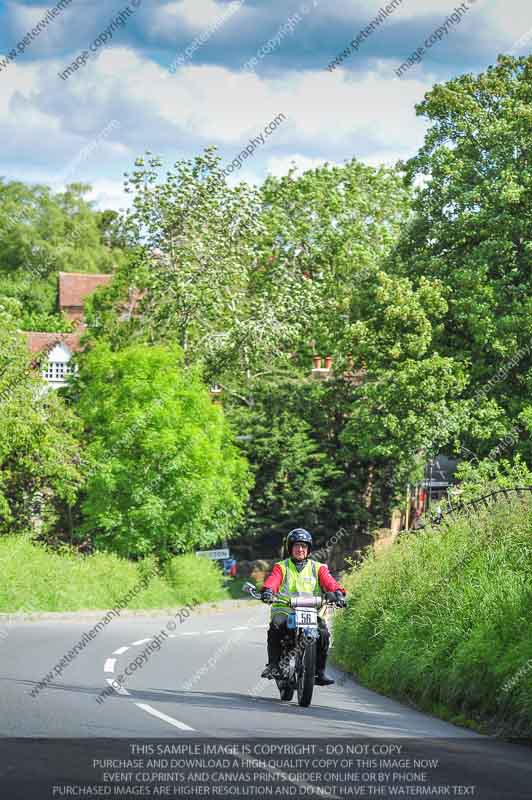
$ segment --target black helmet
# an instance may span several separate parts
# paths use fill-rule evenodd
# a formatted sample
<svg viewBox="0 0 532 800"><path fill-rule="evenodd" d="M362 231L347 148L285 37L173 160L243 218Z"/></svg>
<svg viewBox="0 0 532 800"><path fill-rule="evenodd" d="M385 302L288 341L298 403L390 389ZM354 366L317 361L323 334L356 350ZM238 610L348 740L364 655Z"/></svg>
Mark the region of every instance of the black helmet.
<svg viewBox="0 0 532 800"><path fill-rule="evenodd" d="M312 536L307 530L300 528L296 528L289 532L285 541L285 546L286 554L290 557L292 547L295 543L300 542L308 545L308 553L310 554L312 547Z"/></svg>

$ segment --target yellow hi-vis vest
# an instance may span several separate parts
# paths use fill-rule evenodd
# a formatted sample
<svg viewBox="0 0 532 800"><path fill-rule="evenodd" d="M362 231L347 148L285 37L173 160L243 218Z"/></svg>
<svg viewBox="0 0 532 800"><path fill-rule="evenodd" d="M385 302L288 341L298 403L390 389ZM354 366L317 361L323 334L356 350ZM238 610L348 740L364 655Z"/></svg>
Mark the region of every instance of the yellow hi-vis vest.
<svg viewBox="0 0 532 800"><path fill-rule="evenodd" d="M297 593L303 596L311 596L323 594L318 578L319 568L324 565L319 562L309 559L301 571L298 572L293 561L289 558L277 563L283 574L283 579L279 591L280 594ZM271 605L271 617L277 613L289 614L291 610L290 606L281 604L277 601ZM323 606L318 612L319 617L324 617L326 612L326 606Z"/></svg>

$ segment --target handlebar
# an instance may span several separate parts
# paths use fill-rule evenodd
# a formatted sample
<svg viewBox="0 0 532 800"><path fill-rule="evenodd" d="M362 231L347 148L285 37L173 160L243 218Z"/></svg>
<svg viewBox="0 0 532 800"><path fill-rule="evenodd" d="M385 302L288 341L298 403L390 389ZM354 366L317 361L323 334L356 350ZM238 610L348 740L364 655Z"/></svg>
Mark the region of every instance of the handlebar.
<svg viewBox="0 0 532 800"><path fill-rule="evenodd" d="M279 593L272 593L272 602L281 601L282 603L291 607L298 606L313 608L320 608L324 605L333 606L337 606L337 603L329 600L323 596L303 597L298 595L292 596ZM242 586L243 591L248 593L255 599L262 600L261 594L252 583L248 582Z"/></svg>

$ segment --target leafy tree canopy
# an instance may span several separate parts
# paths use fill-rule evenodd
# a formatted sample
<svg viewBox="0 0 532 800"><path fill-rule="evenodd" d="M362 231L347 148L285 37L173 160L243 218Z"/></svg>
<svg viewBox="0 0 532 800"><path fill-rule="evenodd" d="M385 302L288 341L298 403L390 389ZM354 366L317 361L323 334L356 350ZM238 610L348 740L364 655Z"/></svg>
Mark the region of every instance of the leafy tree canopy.
<svg viewBox="0 0 532 800"><path fill-rule="evenodd" d="M467 444L485 454L530 408L532 313L532 107L532 58L499 57L497 64L477 76L466 74L434 87L416 109L432 123L419 154L408 163L408 175L421 185L414 206L415 216L398 249L396 267L418 284L430 278L440 282L448 306L433 342L438 352L462 363L469 376L468 396L476 408ZM532 455L529 437L522 437L518 449L528 460Z"/></svg>
<svg viewBox="0 0 532 800"><path fill-rule="evenodd" d="M55 193L47 186L31 186L18 182L0 182L0 294L17 298L23 303L23 320L24 328L31 314L52 314L56 307L58 272L113 272L123 257L120 249L110 249L114 242L111 234L114 212L95 212L84 198L90 187L83 184L72 184L62 193Z"/></svg>
<svg viewBox="0 0 532 800"><path fill-rule="evenodd" d="M82 505L85 530L98 548L136 556L185 552L197 547L207 547L231 536L240 518L247 494L249 477L246 464L231 442L232 436L221 410L213 404L197 370L183 370L183 354L179 347L134 345L113 353L107 344L99 344L81 358L77 409L85 424L88 469L85 500Z"/></svg>
<svg viewBox="0 0 532 800"><path fill-rule="evenodd" d="M124 219L122 233L131 248L131 258L103 299L95 299L89 320L95 334L105 334L116 346L139 339L147 342L175 341L182 347L186 364L202 362L211 377L226 372L248 374L294 339L294 331L300 328L298 317L312 304L301 302L307 290L302 276L294 276L286 264L275 265L277 280L259 288L253 285L254 272L265 267L258 244L262 227L258 192L243 183L231 189L226 183L214 149L208 149L194 160L177 162L160 180L161 160L150 155L137 161L137 168L126 183L126 189L133 194L132 209ZM117 320L116 310L131 287L143 295L140 313L126 326Z"/></svg>
<svg viewBox="0 0 532 800"><path fill-rule="evenodd" d="M67 409L62 399L54 392L46 392L46 386L31 366L26 343L23 336L17 331L16 318L21 310L16 300L0 300L0 417L2 421L0 428L0 532L29 530L37 514L42 523L48 521L62 503L73 504L82 479L80 469L79 426L72 412Z"/></svg>

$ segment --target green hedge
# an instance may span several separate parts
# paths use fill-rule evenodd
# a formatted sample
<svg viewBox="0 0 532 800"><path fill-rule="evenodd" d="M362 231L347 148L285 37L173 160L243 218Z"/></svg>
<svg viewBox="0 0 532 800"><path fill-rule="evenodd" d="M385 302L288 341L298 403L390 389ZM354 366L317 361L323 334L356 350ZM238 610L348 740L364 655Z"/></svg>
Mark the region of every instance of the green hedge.
<svg viewBox="0 0 532 800"><path fill-rule="evenodd" d="M166 608L215 600L225 597L222 572L213 562L191 555L176 556L168 564L163 575L155 574L155 561L149 558L139 562L130 562L113 554L98 553L85 557L67 551L53 552L23 536L0 537L0 612L35 611L75 611L83 609L111 609L131 591L132 595L127 605L130 609Z"/></svg>
<svg viewBox="0 0 532 800"><path fill-rule="evenodd" d="M335 627L335 658L340 665L356 674L363 683L383 693L414 701L418 706L460 723L472 724L482 729L529 737L532 733L532 504L528 499L503 501L491 510L465 515L426 532L402 535L398 543L377 558L371 556L348 576L345 583L351 597L349 610L340 616Z"/></svg>

